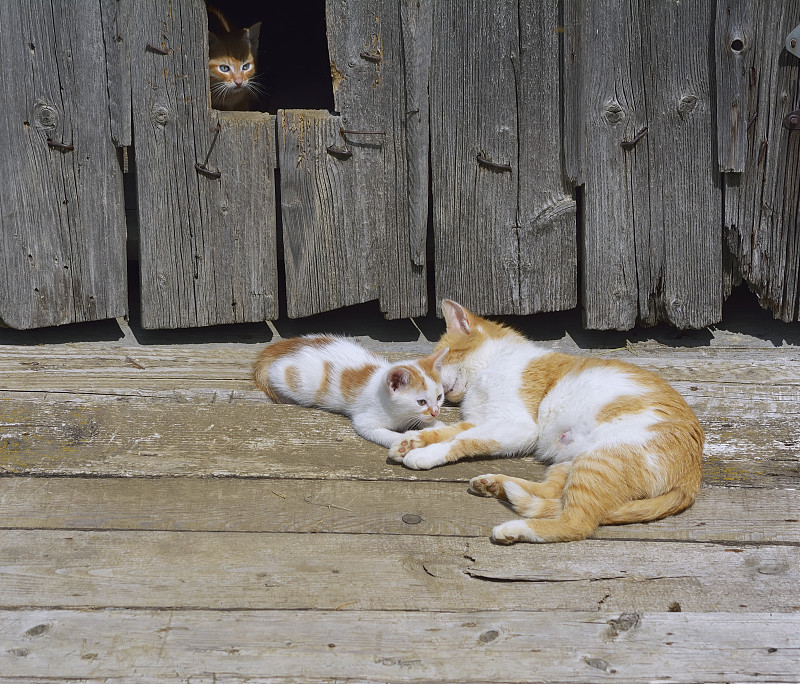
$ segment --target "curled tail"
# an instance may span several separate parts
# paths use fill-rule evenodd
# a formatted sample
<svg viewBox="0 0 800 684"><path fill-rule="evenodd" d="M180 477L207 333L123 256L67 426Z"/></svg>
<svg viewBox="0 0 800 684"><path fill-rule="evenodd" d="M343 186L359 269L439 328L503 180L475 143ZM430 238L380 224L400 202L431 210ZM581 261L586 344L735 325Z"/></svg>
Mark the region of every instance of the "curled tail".
<svg viewBox="0 0 800 684"><path fill-rule="evenodd" d="M271 382L269 375L270 368L275 361L296 351L302 343L298 338L292 338L290 339L280 340L264 348L259 354L254 364L252 376L256 387L265 392L268 397L274 402L279 402L281 397Z"/></svg>

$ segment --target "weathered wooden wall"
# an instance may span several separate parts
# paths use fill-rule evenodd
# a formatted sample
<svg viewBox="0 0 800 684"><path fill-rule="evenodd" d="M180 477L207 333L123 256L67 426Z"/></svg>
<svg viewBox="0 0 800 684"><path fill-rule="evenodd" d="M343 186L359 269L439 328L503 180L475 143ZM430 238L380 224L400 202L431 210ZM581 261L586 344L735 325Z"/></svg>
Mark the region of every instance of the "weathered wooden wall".
<svg viewBox="0 0 800 684"><path fill-rule="evenodd" d="M29 0L0 8L3 60L30 65L30 79L0 77L9 112L0 125L0 143L10 150L0 163L11 192L2 193L0 318L18 328L118 316L125 312L125 263L121 173L113 146L126 147L135 164L140 245L142 323L148 327L183 327L261 320L279 315L275 167L280 172L287 313L293 318L376 299L389 319L420 315L443 296L458 299L483 314L522 314L582 307L586 327L622 329L665 322L680 328L699 328L721 320L723 301L744 280L775 316L791 322L800 318L800 134L783 127L785 115L800 108L800 61L783 47L787 34L800 23L800 5L792 0L701 0L687 4L657 0L499 0L325 0L335 113L292 109L269 114L220 113L210 109L206 73L205 9L202 0L95 0L73 12L63 0ZM214 178L195 169L206 157ZM76 86L76 72L93 74ZM435 270L435 290L429 287L428 271Z"/></svg>
<svg viewBox="0 0 800 684"><path fill-rule="evenodd" d="M13 327L30 328L122 316L127 312L127 287L125 257L125 223L122 192L122 173L111 135L100 1L64 3L45 0L0 3L0 98L2 105L0 120L0 177L4 186L0 196L0 318Z"/></svg>

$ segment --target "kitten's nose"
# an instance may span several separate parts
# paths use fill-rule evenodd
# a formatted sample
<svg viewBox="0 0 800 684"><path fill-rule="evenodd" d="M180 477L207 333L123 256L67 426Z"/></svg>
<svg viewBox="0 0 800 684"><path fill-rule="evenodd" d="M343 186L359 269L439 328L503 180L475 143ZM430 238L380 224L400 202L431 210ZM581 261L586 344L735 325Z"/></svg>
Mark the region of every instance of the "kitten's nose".
<svg viewBox="0 0 800 684"><path fill-rule="evenodd" d="M239 77L236 77L234 80L236 87L241 87L243 83L243 79Z"/></svg>
<svg viewBox="0 0 800 684"><path fill-rule="evenodd" d="M439 408L435 407L431 407L430 412L432 416L434 418L438 416L439 412Z"/></svg>

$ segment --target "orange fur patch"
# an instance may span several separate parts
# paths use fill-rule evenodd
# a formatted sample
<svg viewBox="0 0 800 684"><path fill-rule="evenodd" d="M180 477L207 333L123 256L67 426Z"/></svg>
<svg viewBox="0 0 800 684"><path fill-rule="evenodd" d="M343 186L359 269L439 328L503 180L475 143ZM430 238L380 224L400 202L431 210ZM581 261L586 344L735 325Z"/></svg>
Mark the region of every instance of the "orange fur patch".
<svg viewBox="0 0 800 684"><path fill-rule="evenodd" d="M323 365L323 374L320 385L315 396L315 402L319 404L322 403L330 388L331 380L331 371L332 365L330 361L325 361Z"/></svg>
<svg viewBox="0 0 800 684"><path fill-rule="evenodd" d="M323 336L308 338L299 337L279 340L262 349L258 355L254 364L252 376L256 387L265 392L272 401L277 402L281 400L269 382L269 366L279 358L291 355L304 346L323 346L332 343L332 338Z"/></svg>
<svg viewBox="0 0 800 684"><path fill-rule="evenodd" d="M300 373L296 367L292 366L287 366L285 370L285 380L287 385L292 392L298 392L301 387L301 378Z"/></svg>
<svg viewBox="0 0 800 684"><path fill-rule="evenodd" d="M341 374L340 385L342 396L348 401L353 401L378 367L375 365L369 364L359 368L351 369L344 369Z"/></svg>

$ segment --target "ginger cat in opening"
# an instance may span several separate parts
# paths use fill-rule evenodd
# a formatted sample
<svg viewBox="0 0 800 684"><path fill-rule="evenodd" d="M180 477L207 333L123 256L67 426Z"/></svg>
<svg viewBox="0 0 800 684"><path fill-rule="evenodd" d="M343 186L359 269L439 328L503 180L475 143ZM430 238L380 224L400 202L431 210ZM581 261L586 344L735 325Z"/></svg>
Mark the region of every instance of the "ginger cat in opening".
<svg viewBox="0 0 800 684"><path fill-rule="evenodd" d="M441 349L424 358L394 363L372 353L350 338L324 335L310 335L278 341L268 346L260 353L255 363L253 375L255 384L274 401L284 399L301 405L317 407L346 415L351 418L355 431L364 438L387 448L401 437L405 431L416 427L440 425L437 419L444 396L440 375L442 359L447 349Z"/></svg>
<svg viewBox="0 0 800 684"><path fill-rule="evenodd" d="M209 58L208 67L212 107L221 110L249 110L262 90L255 78L259 36L261 21L243 29L235 29L222 12L213 6L207 5L209 21Z"/></svg>
<svg viewBox="0 0 800 684"><path fill-rule="evenodd" d="M447 327L436 349L448 349L442 368L442 379L447 399L461 402L464 423L407 433L390 448L390 457L413 469L427 469L473 455L531 455L551 465L541 483L491 473L471 479L471 492L504 500L526 519L509 521L493 528L492 539L499 543L569 541L588 537L600 525L651 521L679 512L692 504L700 487L704 433L695 414L668 383L650 371L617 360L574 356L542 349L512 329L477 316L453 301L444 300L442 306Z"/></svg>

